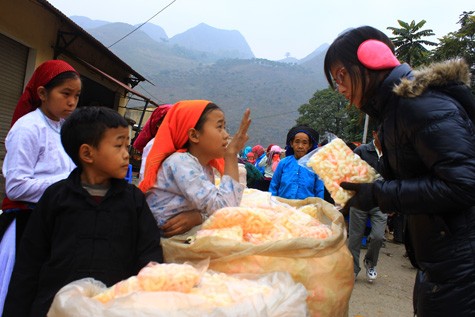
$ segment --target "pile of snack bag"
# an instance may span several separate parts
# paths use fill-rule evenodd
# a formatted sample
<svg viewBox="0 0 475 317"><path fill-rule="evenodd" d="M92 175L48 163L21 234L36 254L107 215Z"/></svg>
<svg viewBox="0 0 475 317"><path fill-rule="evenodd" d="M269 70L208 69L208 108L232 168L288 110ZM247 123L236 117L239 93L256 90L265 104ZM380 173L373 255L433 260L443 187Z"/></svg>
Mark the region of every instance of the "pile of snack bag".
<svg viewBox="0 0 475 317"><path fill-rule="evenodd" d="M63 317L67 316L82 317L124 317L133 316L176 317L191 316L197 317L211 316L307 316L306 296L307 292L304 286L294 282L288 273L278 272L262 275L235 276L211 271L204 265L198 263L199 268L187 263L181 264L166 264L150 263L136 275L107 288L100 282L90 279L82 279L69 284L61 289L56 296L48 313L49 317Z"/></svg>
<svg viewBox="0 0 475 317"><path fill-rule="evenodd" d="M301 237L309 237L319 239L326 239L332 235L330 227L321 223L316 219L302 211L282 208L278 211L270 209L254 207L227 207L219 210L214 214L203 224L202 229L197 232L196 239L200 239L209 236L215 236L224 237L242 242L249 242L254 244L258 244L280 240L286 240ZM312 209L306 207L305 211L312 212Z"/></svg>
<svg viewBox="0 0 475 317"><path fill-rule="evenodd" d="M268 274L274 272L289 272L295 282L303 284L307 291L308 316L347 316L349 301L354 282L352 257L346 246L346 232L343 216L335 207L319 198L309 198L305 200L288 200L272 197L270 193L251 189L246 189L240 206L223 208L218 210L193 232L167 239L162 240L165 261L171 263L197 262L206 259L210 259L209 268L215 271L231 274L249 273L254 274Z"/></svg>

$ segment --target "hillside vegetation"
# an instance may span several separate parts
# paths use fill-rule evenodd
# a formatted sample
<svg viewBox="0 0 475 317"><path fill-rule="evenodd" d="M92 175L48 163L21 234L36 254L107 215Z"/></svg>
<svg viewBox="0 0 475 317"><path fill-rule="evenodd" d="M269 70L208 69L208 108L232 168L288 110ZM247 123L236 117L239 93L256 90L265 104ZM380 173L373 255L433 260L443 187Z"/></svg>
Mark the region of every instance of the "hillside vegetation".
<svg viewBox="0 0 475 317"><path fill-rule="evenodd" d="M134 88L160 103L172 103L185 99L208 99L219 105L225 112L230 132L235 133L245 107L251 108L252 116L249 145L261 144L265 147L272 143L284 145L287 132L294 124L299 115L298 108L310 99L316 91L327 87L323 72L323 57L327 46L321 47L304 59L296 63L285 63L253 58L253 54L244 38L238 31L220 30L201 24L196 27L169 39L163 29L155 25L140 29L110 48L119 57L154 84L142 83ZM83 17L72 17L76 22L105 45L109 46L123 36L133 30L133 26L123 23L100 23L98 27L86 27L95 24ZM200 39L200 41L192 41L187 39Z"/></svg>

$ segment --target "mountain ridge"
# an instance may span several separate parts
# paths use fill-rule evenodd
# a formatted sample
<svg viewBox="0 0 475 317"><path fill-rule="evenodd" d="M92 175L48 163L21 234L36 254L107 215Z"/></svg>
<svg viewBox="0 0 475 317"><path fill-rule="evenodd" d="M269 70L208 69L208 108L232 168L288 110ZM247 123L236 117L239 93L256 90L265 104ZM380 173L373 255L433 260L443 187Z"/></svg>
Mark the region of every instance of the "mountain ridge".
<svg viewBox="0 0 475 317"><path fill-rule="evenodd" d="M300 61L282 62L256 58L238 58L239 54L231 53L233 48L245 56L252 52L244 37L237 31L220 30L204 24L167 39L160 32L159 28L144 26L110 48L113 52L155 85L140 83L135 89L161 103L172 103L186 99L204 99L211 100L220 106L225 113L230 132L236 131L245 108L251 108L253 122L249 131L250 139L248 145L262 144L265 148L268 144L284 144L287 132L294 124L299 115L298 108L309 100L317 90L326 88L327 84L322 70L325 44ZM85 20L74 17L85 30L107 46L136 27L120 22L105 24L89 29ZM200 51L195 44L183 40L188 33L201 38L209 43L203 43ZM218 39L231 34L232 41L218 43ZM218 49L227 46L227 51ZM129 106L133 106L133 102L129 102ZM202 28L206 31L200 34Z"/></svg>

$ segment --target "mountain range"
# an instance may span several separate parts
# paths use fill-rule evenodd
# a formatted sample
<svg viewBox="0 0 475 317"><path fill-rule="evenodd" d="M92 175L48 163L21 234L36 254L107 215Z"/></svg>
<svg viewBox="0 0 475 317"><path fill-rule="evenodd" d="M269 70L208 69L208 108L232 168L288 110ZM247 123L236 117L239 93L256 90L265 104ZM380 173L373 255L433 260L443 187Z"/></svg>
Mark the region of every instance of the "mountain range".
<svg viewBox="0 0 475 317"><path fill-rule="evenodd" d="M225 113L228 127L231 133L236 132L244 110L249 107L251 111L252 124L249 132L250 138L248 145L262 144L265 148L270 144L284 145L287 132L294 124L299 115L298 110L299 106L308 102L317 90L324 89L328 86L323 71L323 59L329 44L323 44L308 56L300 60L289 58L277 61L256 58L247 42L239 31L218 29L202 23L182 33L169 38L164 29L157 25L149 23L145 24L119 42L115 42L138 27L126 23L95 20L80 16L71 16L72 20L105 45L113 52L147 79L151 84L144 82L133 88L160 103L172 103L186 99L202 99L211 100L222 108ZM139 111L130 111L129 116L139 118ZM128 107L144 107L130 100Z"/></svg>

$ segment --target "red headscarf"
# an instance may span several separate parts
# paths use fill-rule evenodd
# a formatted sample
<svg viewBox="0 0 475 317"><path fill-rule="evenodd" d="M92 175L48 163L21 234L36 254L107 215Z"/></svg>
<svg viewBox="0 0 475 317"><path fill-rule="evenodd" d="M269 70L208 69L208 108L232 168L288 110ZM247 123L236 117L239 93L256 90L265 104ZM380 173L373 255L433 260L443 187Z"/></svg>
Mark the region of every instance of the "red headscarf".
<svg viewBox="0 0 475 317"><path fill-rule="evenodd" d="M38 87L43 86L50 82L55 77L62 73L70 71L75 72L79 75L75 69L65 61L59 60L49 60L37 67L20 98L14 111L12 119L11 126L20 118L24 115L32 111L33 111L42 104L37 92Z"/></svg>
<svg viewBox="0 0 475 317"><path fill-rule="evenodd" d="M188 131L195 127L205 108L211 102L206 100L184 100L173 105L166 115L156 134L156 140L153 145L147 158L143 180L138 186L144 193L155 184L159 168L165 159L172 154L176 152L187 152L184 147L188 140ZM223 175L224 169L224 158L212 160L209 164L214 167Z"/></svg>
<svg viewBox="0 0 475 317"><path fill-rule="evenodd" d="M255 160L256 161L254 152L250 151L252 152L248 152L246 156L247 157L247 161L252 164L255 164Z"/></svg>
<svg viewBox="0 0 475 317"><path fill-rule="evenodd" d="M257 159L262 156L265 152L264 148L260 145L256 145L252 148L252 152L254 152L256 156L256 160Z"/></svg>
<svg viewBox="0 0 475 317"><path fill-rule="evenodd" d="M166 114L172 106L172 104L164 104L155 109L152 113L150 117L143 127L143 128L134 142L133 146L137 151L142 152L147 143L153 138L154 138L157 132L158 128L158 123L164 118Z"/></svg>

